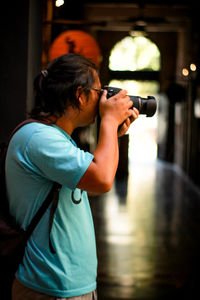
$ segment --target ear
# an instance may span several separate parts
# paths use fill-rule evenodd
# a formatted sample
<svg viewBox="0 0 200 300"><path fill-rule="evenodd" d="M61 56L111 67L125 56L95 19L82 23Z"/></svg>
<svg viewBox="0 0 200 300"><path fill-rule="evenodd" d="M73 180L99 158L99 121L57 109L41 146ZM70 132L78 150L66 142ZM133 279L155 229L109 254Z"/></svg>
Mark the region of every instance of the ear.
<svg viewBox="0 0 200 300"><path fill-rule="evenodd" d="M79 86L76 91L76 98L78 99L80 107L84 104L85 100L84 94L83 90L81 86Z"/></svg>

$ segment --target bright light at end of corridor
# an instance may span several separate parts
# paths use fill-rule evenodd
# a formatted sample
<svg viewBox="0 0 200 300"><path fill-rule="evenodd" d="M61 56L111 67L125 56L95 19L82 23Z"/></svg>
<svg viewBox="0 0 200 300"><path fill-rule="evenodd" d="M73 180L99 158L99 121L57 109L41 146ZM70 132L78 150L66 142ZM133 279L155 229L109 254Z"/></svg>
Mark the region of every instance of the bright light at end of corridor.
<svg viewBox="0 0 200 300"><path fill-rule="evenodd" d="M55 6L58 7L62 6L64 4L64 0L56 0L55 2Z"/></svg>

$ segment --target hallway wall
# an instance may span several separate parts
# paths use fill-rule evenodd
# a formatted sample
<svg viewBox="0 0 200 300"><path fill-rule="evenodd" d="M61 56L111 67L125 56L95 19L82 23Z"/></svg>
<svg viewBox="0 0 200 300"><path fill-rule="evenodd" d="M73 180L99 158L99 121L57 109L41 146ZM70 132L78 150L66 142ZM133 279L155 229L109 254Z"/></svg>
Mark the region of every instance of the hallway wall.
<svg viewBox="0 0 200 300"><path fill-rule="evenodd" d="M33 84L33 79L39 71L41 67L42 29L42 1L38 0L23 0L19 2L4 2L4 7L0 11L1 50L0 87L0 107L1 111L0 128L0 141L6 141L10 133L18 123L25 119L27 110L31 107L33 92L32 86Z"/></svg>

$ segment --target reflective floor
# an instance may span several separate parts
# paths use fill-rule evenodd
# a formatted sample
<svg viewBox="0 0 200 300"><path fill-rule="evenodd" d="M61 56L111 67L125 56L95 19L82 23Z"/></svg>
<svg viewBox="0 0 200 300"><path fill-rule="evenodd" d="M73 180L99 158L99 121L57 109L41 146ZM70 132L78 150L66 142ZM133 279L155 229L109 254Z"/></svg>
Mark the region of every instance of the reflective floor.
<svg viewBox="0 0 200 300"><path fill-rule="evenodd" d="M200 193L180 170L172 165L158 160L138 164L130 163L129 177L115 183L111 192L99 197L91 198L91 205L94 217L99 263L98 288L99 300L138 299L200 299Z"/></svg>

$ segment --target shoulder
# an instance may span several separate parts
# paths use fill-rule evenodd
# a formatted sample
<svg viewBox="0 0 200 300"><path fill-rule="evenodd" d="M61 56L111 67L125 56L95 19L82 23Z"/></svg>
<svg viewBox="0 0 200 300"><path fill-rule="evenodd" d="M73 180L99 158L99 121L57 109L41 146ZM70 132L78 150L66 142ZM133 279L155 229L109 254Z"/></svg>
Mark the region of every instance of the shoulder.
<svg viewBox="0 0 200 300"><path fill-rule="evenodd" d="M50 134L51 135L59 135L59 130L58 130L52 125L43 124L43 123L32 122L32 123L27 124L20 128L18 132L16 134L18 133L19 137L20 135L24 136L28 136L44 134L46 135Z"/></svg>
<svg viewBox="0 0 200 300"><path fill-rule="evenodd" d="M11 140L9 144L9 152L16 153L34 153L36 154L40 152L47 151L46 149L51 149L52 147L52 152L56 151L59 147L63 147L63 145L74 146L67 135L56 127L52 125L45 125L47 124L33 122L25 125L18 130L14 135Z"/></svg>
<svg viewBox="0 0 200 300"><path fill-rule="evenodd" d="M45 125L47 124L33 122L25 125L16 132L11 141L19 142L26 145L30 143L30 141L34 140L34 142L45 143L49 140L62 139L66 141L66 140L70 140L66 134L53 125Z"/></svg>

